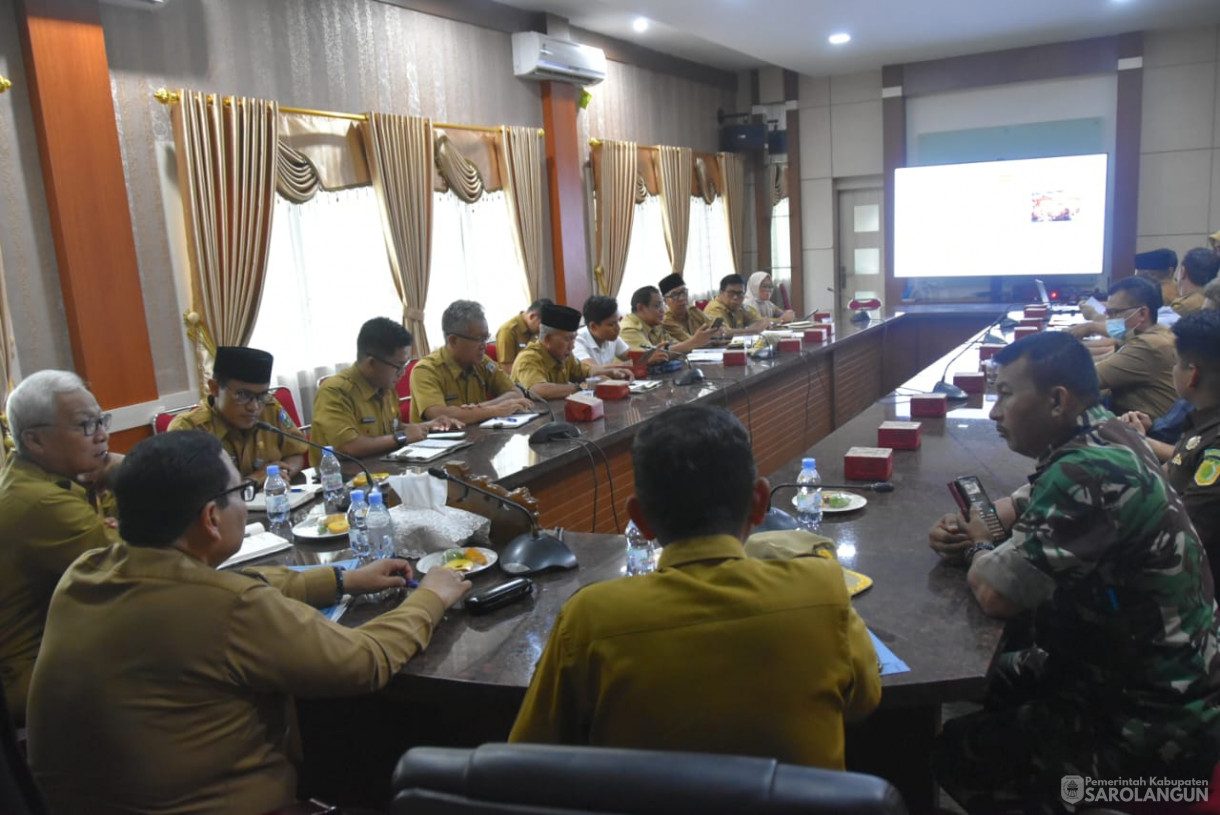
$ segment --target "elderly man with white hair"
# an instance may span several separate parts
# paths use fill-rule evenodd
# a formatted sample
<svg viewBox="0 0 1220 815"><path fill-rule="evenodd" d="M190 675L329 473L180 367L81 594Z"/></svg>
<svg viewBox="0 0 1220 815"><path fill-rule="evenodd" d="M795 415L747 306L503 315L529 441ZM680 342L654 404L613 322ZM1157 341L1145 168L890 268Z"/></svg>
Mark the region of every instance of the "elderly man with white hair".
<svg viewBox="0 0 1220 815"><path fill-rule="evenodd" d="M118 541L114 522L105 518L97 500L96 488L104 487L109 470L121 457L108 451L109 415L102 413L96 400L75 373L47 369L25 378L8 397L6 411L16 453L0 473L0 675L10 713L18 724L24 721L29 683L42 638L50 597L63 572L83 552Z"/></svg>

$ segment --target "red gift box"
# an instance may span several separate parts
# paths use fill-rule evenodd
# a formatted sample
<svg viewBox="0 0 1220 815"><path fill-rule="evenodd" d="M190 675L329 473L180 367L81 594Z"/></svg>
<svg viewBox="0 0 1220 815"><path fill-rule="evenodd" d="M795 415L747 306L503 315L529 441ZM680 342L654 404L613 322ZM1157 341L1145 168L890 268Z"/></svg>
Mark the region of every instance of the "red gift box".
<svg viewBox="0 0 1220 815"><path fill-rule="evenodd" d="M853 447L846 452L844 459L844 474L846 479L853 480L887 480L891 478L893 470L893 450L889 448Z"/></svg>
<svg viewBox="0 0 1220 815"><path fill-rule="evenodd" d="M570 421L580 421L585 422L595 420L604 416L604 402L596 396L585 392L580 392L569 396L565 400L565 420Z"/></svg>
<svg viewBox="0 0 1220 815"><path fill-rule="evenodd" d="M828 339L829 333L824 327L816 327L805 330L804 335L804 341L810 343L820 343L824 342Z"/></svg>
<svg viewBox="0 0 1220 815"><path fill-rule="evenodd" d="M1044 305L1029 305L1024 307L1024 317L1029 318L1045 318L1048 313L1048 308Z"/></svg>
<svg viewBox="0 0 1220 815"><path fill-rule="evenodd" d="M1029 317L1019 320L1018 325L1024 327L1033 327L1039 330L1041 330L1044 321L1042 317L1027 318Z"/></svg>
<svg viewBox="0 0 1220 815"><path fill-rule="evenodd" d="M906 450L919 449L921 442L921 423L912 421L885 421L878 426L878 447Z"/></svg>
<svg viewBox="0 0 1220 815"><path fill-rule="evenodd" d="M747 364L747 356L746 351L739 349L726 349L723 356L723 365L728 366L743 366Z"/></svg>
<svg viewBox="0 0 1220 815"><path fill-rule="evenodd" d="M630 394L629 383L621 381L604 381L597 384L594 391L596 397L605 400L616 400L628 398Z"/></svg>
<svg viewBox="0 0 1220 815"><path fill-rule="evenodd" d="M1041 331L1038 327L1028 326L1022 326L1018 325L1014 330L1014 340L1019 340L1025 337L1034 335Z"/></svg>
<svg viewBox="0 0 1220 815"><path fill-rule="evenodd" d="M986 343L980 346L979 354L980 361L986 361L991 359L997 353L1006 346L990 343Z"/></svg>
<svg viewBox="0 0 1220 815"><path fill-rule="evenodd" d="M797 337L785 337L780 339L779 348L780 352L801 352L803 349L803 342L801 338Z"/></svg>
<svg viewBox="0 0 1220 815"><path fill-rule="evenodd" d="M938 393L914 394L910 399L910 413L912 417L943 417L947 415L947 395Z"/></svg>
<svg viewBox="0 0 1220 815"><path fill-rule="evenodd" d="M981 372L956 372L953 377L953 384L960 388L967 393L982 393L985 391L986 379L985 374Z"/></svg>
<svg viewBox="0 0 1220 815"><path fill-rule="evenodd" d="M830 321L832 316L831 312L827 311L816 311L813 315L813 319L815 322Z"/></svg>

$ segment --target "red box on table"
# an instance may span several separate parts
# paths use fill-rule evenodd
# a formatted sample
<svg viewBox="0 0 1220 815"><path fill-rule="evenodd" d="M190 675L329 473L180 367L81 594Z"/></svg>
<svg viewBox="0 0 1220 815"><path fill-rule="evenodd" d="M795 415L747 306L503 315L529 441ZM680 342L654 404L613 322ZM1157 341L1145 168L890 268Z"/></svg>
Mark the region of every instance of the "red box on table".
<svg viewBox="0 0 1220 815"><path fill-rule="evenodd" d="M782 337L779 342L779 350L782 352L801 352L803 349L803 340L798 337Z"/></svg>
<svg viewBox="0 0 1220 815"><path fill-rule="evenodd" d="M1025 337L1040 333L1040 329L1038 327L1018 325L1014 330L1014 340L1019 340Z"/></svg>
<svg viewBox="0 0 1220 815"><path fill-rule="evenodd" d="M570 421L593 421L604 416L604 402L596 396L584 392L580 392L569 396L565 400L565 420Z"/></svg>
<svg viewBox="0 0 1220 815"><path fill-rule="evenodd" d="M824 327L813 327L804 331L804 341L810 343L820 343L824 342L828 339L829 333Z"/></svg>
<svg viewBox="0 0 1220 815"><path fill-rule="evenodd" d="M1028 327L1033 327L1041 330L1044 322L1044 319L1040 317L1028 318L1028 317L1020 320L1018 324L1019 326Z"/></svg>
<svg viewBox="0 0 1220 815"><path fill-rule="evenodd" d="M747 355L745 350L739 349L726 349L723 356L723 364L726 366L743 366L747 364Z"/></svg>
<svg viewBox="0 0 1220 815"><path fill-rule="evenodd" d="M893 450L889 448L853 447L846 452L844 459L844 475L847 480L887 480L891 478L893 470Z"/></svg>
<svg viewBox="0 0 1220 815"><path fill-rule="evenodd" d="M1024 307L1024 317L1029 318L1045 318L1048 313L1048 307L1044 305L1028 305Z"/></svg>
<svg viewBox="0 0 1220 815"><path fill-rule="evenodd" d="M960 388L967 393L984 393L986 384L986 377L984 373L979 371L972 372L958 372L953 375L953 384Z"/></svg>
<svg viewBox="0 0 1220 815"><path fill-rule="evenodd" d="M816 322L830 321L832 316L831 312L827 311L815 311L813 315L813 320Z"/></svg>
<svg viewBox="0 0 1220 815"><path fill-rule="evenodd" d="M947 395L939 393L928 393L926 394L915 394L910 397L910 412L912 417L943 417L947 415Z"/></svg>
<svg viewBox="0 0 1220 815"><path fill-rule="evenodd" d="M892 420L883 422L878 426L878 448L888 448L906 450L919 449L921 442L921 422Z"/></svg>
<svg viewBox="0 0 1220 815"><path fill-rule="evenodd" d="M626 381L600 381L595 387L594 392L596 397L605 400L616 400L628 398L630 394L630 387Z"/></svg>
<svg viewBox="0 0 1220 815"><path fill-rule="evenodd" d="M1006 346L992 343L985 343L980 346L979 351L979 355L980 361L986 361L991 359L997 353Z"/></svg>

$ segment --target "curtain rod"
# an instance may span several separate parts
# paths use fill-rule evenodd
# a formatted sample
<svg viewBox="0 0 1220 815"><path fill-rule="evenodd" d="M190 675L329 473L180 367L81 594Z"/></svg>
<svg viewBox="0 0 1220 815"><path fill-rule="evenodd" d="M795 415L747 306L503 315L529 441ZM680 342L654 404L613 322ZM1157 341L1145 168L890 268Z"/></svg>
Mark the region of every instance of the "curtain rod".
<svg viewBox="0 0 1220 815"><path fill-rule="evenodd" d="M279 106L279 113L309 115L355 121L367 121L367 116L363 114L346 113L284 106ZM480 126L433 122L433 128L473 131L477 132L500 133L500 126ZM179 93L162 88L153 93L154 97L164 105L176 104L179 100ZM538 128L539 135L545 135L544 129ZM225 104L229 103L230 97L225 97Z"/></svg>
<svg viewBox="0 0 1220 815"><path fill-rule="evenodd" d="M4 93L12 87L12 82L4 76L0 76L0 93Z"/></svg>
<svg viewBox="0 0 1220 815"><path fill-rule="evenodd" d="M590 146L596 147L602 145L602 139L592 138L589 141ZM660 146L638 145L637 143L637 149L654 150L659 150Z"/></svg>

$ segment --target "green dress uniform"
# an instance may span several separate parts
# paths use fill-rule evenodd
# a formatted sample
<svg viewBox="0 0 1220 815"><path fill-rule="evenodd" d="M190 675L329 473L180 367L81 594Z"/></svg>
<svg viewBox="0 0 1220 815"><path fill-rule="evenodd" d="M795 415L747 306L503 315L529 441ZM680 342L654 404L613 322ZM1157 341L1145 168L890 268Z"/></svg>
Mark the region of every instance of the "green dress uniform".
<svg viewBox="0 0 1220 815"><path fill-rule="evenodd" d="M531 331L522 314L520 313L501 325L496 334L496 350L499 363L507 369L511 369L517 356L537 335Z"/></svg>
<svg viewBox="0 0 1220 815"><path fill-rule="evenodd" d="M262 813L294 802L300 743L293 699L369 694L386 685L429 640L445 609L435 592L417 588L404 602L356 628L330 622L313 607L334 604L337 585L333 569L323 567L299 572L281 567L218 571L176 549L116 545L88 553L69 567L51 600L43 651L34 674L29 703L29 760L52 811L109 815L113 813Z"/></svg>
<svg viewBox="0 0 1220 815"><path fill-rule="evenodd" d="M591 365L576 359L572 354L562 360L556 359L538 340L529 344L516 359L512 372L513 380L527 389L544 382L555 384L581 383L591 375Z"/></svg>
<svg viewBox="0 0 1220 815"><path fill-rule="evenodd" d="M376 390L355 365L326 379L315 396L310 439L324 446L341 447L360 436L377 437L396 433L401 425L398 394L394 389ZM321 450L310 448L310 463L316 467L321 459Z"/></svg>
<svg viewBox="0 0 1220 815"><path fill-rule="evenodd" d="M638 315L633 313L623 317L620 323L621 328L620 337L633 350L639 350L658 347L665 342L675 340L667 332L663 325L650 326L641 319Z"/></svg>
<svg viewBox="0 0 1220 815"><path fill-rule="evenodd" d="M205 403L175 417L168 427L169 431L197 429L205 431L217 437L242 476L261 470L270 462L282 461L288 457L307 453L310 448L305 442L286 438L257 428L246 430L235 427L226 420L217 408ZM303 435L280 404L273 397L258 414L259 419L302 439Z"/></svg>
<svg viewBox="0 0 1220 815"><path fill-rule="evenodd" d="M486 354L479 363L466 370L457 364L448 348L443 346L420 361L411 372L411 423L424 422L423 413L432 406L460 406L480 403L514 390L512 379Z"/></svg>
<svg viewBox="0 0 1220 815"><path fill-rule="evenodd" d="M1021 609L1032 614L1034 648L1002 656L985 710L947 721L932 759L939 783L969 811L1041 812L1060 799L1062 777L1074 774L1103 779L1162 777L1210 778L1220 747L1220 635L1206 559L1183 505L1167 481L1155 456L1134 430L1097 405L1079 416L1074 436L1042 457L1030 482L1012 496L1018 515L1010 538L990 552L977 555L970 571ZM1034 672L1011 670L1041 663Z"/></svg>
<svg viewBox="0 0 1220 815"><path fill-rule="evenodd" d="M1166 467L1169 482L1181 497L1198 535L1208 555L1214 585L1220 585L1220 406L1200 410L1196 409L1187 415L1182 434Z"/></svg>
<svg viewBox="0 0 1220 815"><path fill-rule="evenodd" d="M1156 324L1147 329L1129 333L1114 353L1097 362L1096 367L1100 387L1111 392L1113 412L1120 415L1129 411L1139 411L1147 414L1154 420L1165 414L1172 406L1177 398L1172 379L1172 372L1175 362L1173 334L1167 326Z"/></svg>
<svg viewBox="0 0 1220 815"><path fill-rule="evenodd" d="M737 311L732 311L722 302L718 299L713 299L707 306L704 311L705 316L710 320L714 320L718 317L723 319L724 325L731 329L740 329L757 322L763 318L752 306L744 305Z"/></svg>
<svg viewBox="0 0 1220 815"><path fill-rule="evenodd" d="M692 305L688 305L685 318L679 319L673 311L667 311L661 326L676 342L684 342L690 339L701 326L707 325L711 322L702 310Z"/></svg>
<svg viewBox="0 0 1220 815"><path fill-rule="evenodd" d="M15 722L24 723L29 682L44 634L47 609L52 593L67 567L80 555L118 540L118 532L105 525L101 509L88 490L73 480L49 472L20 455L11 457L0 474L0 663L0 674L9 711Z"/></svg>

